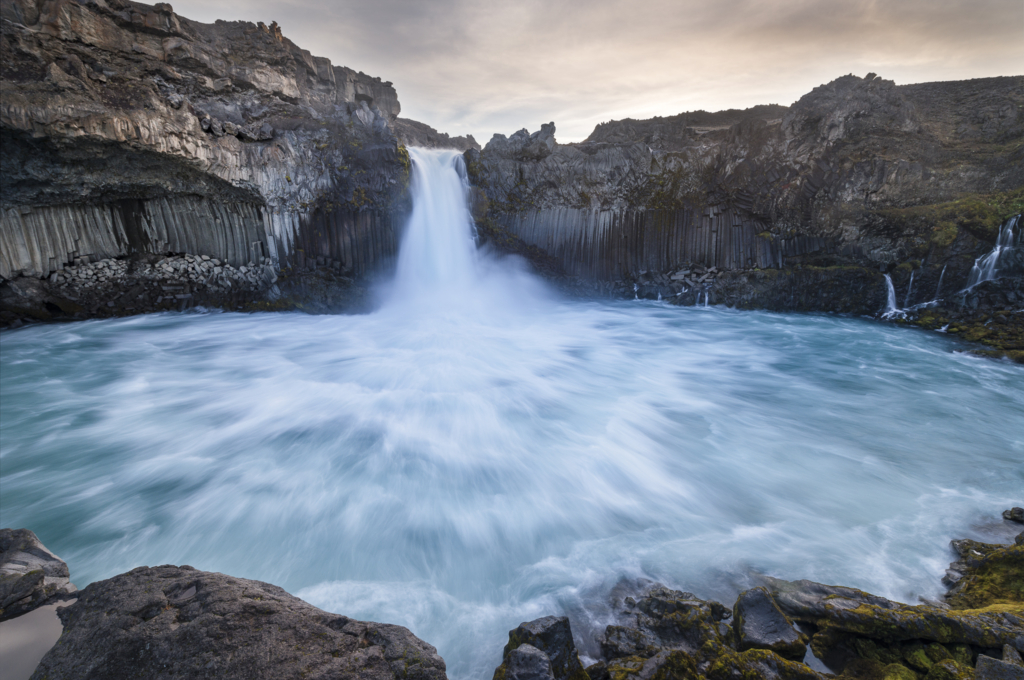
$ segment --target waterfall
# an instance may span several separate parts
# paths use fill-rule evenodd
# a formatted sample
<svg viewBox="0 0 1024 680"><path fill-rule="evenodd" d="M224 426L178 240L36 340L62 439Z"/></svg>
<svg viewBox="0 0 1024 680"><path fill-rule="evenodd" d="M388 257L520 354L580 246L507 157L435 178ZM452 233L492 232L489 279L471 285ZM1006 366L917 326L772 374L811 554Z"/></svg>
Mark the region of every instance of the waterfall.
<svg viewBox="0 0 1024 680"><path fill-rule="evenodd" d="M412 163L411 192L413 209L400 248L394 290L395 296L402 298L427 296L441 298L463 295L476 277L476 250L473 221L468 208L469 185L463 158L457 151L409 148Z"/></svg>
<svg viewBox="0 0 1024 680"><path fill-rule="evenodd" d="M882 315L882 318L889 319L893 318L901 314L901 310L896 306L897 302L896 293L891 278L889 274L884 274L887 287L887 299L886 308Z"/></svg>
<svg viewBox="0 0 1024 680"><path fill-rule="evenodd" d="M552 292L542 280L530 273L528 264L522 258L498 256L485 249L477 249L475 226L469 207L470 187L462 154L453 150L409 148L412 167L410 188L412 211L401 238L394 280L378 284L383 310L395 312L407 323L411 316L472 320L489 319L502 322L517 314L533 314L549 308Z"/></svg>
<svg viewBox="0 0 1024 680"><path fill-rule="evenodd" d="M936 291L934 296L934 300L939 300L939 297L944 276L948 264L943 266L937 286Z"/></svg>
<svg viewBox="0 0 1024 680"><path fill-rule="evenodd" d="M912 270L904 305L905 308L910 306L914 277L916 272Z"/></svg>
<svg viewBox="0 0 1024 680"><path fill-rule="evenodd" d="M1016 215L1008 220L1001 226L996 245L990 252L978 258L972 268L967 287L970 288L982 282L997 278L1001 257L1008 251L1014 250L1014 228L1020 219L1021 215Z"/></svg>

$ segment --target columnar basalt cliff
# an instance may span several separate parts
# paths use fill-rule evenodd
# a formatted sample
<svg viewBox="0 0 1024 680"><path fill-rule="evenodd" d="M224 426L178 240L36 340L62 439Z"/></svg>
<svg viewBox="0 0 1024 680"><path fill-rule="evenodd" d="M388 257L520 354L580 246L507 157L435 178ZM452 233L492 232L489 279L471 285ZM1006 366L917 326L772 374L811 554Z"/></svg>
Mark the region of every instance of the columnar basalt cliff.
<svg viewBox="0 0 1024 680"><path fill-rule="evenodd" d="M311 55L284 37L276 23L222 22L206 25L178 16L168 4L147 5L125 1L3 0L1 45L3 97L0 112L3 148L0 278L44 277L78 263L126 256L135 259L186 253L220 259L235 267L269 264L288 270L316 266L358 276L393 256L409 167L408 155L389 129L401 109L393 85Z"/></svg>
<svg viewBox="0 0 1024 680"><path fill-rule="evenodd" d="M466 151L467 164L478 191L477 211L483 230L536 247L559 262L566 274L597 282L596 289L692 304L700 299L752 308L879 313L887 300L884 273L891 273L902 307L934 299L940 280L947 295L966 287L975 259L994 247L1001 223L1024 208L1024 76L900 86L871 74L864 78L849 75L815 89L790 107L772 105L712 114L701 111L658 120L604 122L581 144L557 144L553 122L531 134L524 129L507 138L496 134L481 152ZM1024 263L1003 267L1002 275L1024 274ZM1008 311L1019 306L1011 289L1008 302Z"/></svg>
<svg viewBox="0 0 1024 680"><path fill-rule="evenodd" d="M938 263L955 253L992 247L999 223L1020 203L1024 180L1024 77L1014 77L899 87L872 74L867 78L847 76L814 90L791 107L769 106L712 114L701 112L648 121L623 121L603 124L583 143L560 145L554 140L554 123L530 135L525 129L507 138L496 134L481 153L467 152L474 181L486 193L493 217L521 237L560 255L568 272L600 278L612 278L687 262L730 269L815 264L895 265L911 257ZM937 209L955 199L988 197L1007 206L948 228L906 209L927 206Z"/></svg>

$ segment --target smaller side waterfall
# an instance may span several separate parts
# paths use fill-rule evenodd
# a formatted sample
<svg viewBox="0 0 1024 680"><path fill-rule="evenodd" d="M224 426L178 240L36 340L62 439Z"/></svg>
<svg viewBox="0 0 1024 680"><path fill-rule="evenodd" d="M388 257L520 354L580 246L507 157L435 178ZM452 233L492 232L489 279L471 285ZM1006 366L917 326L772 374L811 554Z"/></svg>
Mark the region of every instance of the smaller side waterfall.
<svg viewBox="0 0 1024 680"><path fill-rule="evenodd" d="M933 295L934 300L939 300L940 293L943 280L946 269L948 264L943 266L943 268L940 273L940 275L934 296Z"/></svg>
<svg viewBox="0 0 1024 680"><path fill-rule="evenodd" d="M904 304L905 308L910 306L914 280L915 271L912 271Z"/></svg>
<svg viewBox="0 0 1024 680"><path fill-rule="evenodd" d="M897 299L895 289L891 278L889 274L884 275L887 287L887 297L886 308L881 316L885 319L891 319L902 315L902 311L897 306Z"/></svg>
<svg viewBox="0 0 1024 680"><path fill-rule="evenodd" d="M997 278L1000 267L1005 264L1001 261L1016 251L1014 231L1022 215L1017 215L1007 220L1001 227L995 248L976 260L971 271L967 288L972 287L982 282Z"/></svg>

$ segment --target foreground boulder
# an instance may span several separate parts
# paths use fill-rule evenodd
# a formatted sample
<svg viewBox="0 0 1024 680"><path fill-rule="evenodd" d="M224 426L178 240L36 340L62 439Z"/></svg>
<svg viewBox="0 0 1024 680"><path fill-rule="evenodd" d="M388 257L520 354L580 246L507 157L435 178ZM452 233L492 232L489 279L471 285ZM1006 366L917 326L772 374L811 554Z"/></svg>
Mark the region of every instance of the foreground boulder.
<svg viewBox="0 0 1024 680"><path fill-rule="evenodd" d="M556 680L588 680L574 643L569 622L566 617L547 616L530 622L526 622L509 632L509 641L503 651L503 661L495 671L494 680L530 680L548 678Z"/></svg>
<svg viewBox="0 0 1024 680"><path fill-rule="evenodd" d="M74 596L76 589L69 579L69 572L67 564L47 549L32 531L25 529L0 529L0 621L14 618L47 604L68 599Z"/></svg>
<svg viewBox="0 0 1024 680"><path fill-rule="evenodd" d="M65 627L62 637L41 661L32 678L51 680L89 678L224 678L228 679L357 678L372 680L446 680L445 663L432 647L401 626L358 621L320 610L274 585L171 565L158 567L141 567L107 580L94 583L80 591L77 603L57 611Z"/></svg>

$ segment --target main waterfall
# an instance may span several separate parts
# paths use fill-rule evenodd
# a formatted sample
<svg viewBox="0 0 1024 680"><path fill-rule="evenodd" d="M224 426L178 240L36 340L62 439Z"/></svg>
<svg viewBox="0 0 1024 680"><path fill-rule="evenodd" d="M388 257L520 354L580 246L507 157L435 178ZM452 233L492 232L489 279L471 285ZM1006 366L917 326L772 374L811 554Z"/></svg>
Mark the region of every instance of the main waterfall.
<svg viewBox="0 0 1024 680"><path fill-rule="evenodd" d="M468 206L469 184L462 155L455 151L409 148L412 165L410 190L413 210L401 239L395 279L382 286L382 313L449 315L465 312L475 315L498 316L549 305L550 297L541 281L529 273L525 263L514 258L498 258L486 251L477 249L474 223Z"/></svg>
<svg viewBox="0 0 1024 680"><path fill-rule="evenodd" d="M411 189L413 210L401 242L394 291L395 295L402 297L440 296L444 297L464 295L476 276L477 257L472 218L468 209L468 184L463 158L458 152L447 150L438 151L413 148L409 150L412 163Z"/></svg>

